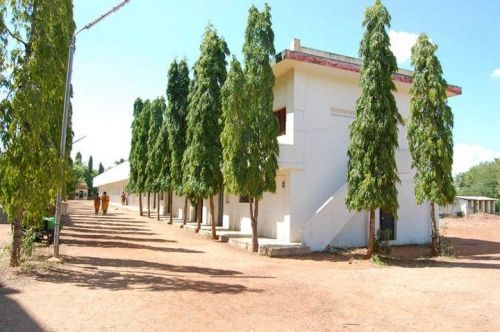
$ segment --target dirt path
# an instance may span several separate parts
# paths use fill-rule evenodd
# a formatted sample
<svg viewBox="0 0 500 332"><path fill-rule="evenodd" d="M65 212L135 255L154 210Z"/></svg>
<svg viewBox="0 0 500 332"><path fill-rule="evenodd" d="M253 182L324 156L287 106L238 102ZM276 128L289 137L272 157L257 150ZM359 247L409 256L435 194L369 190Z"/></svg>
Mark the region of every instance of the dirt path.
<svg viewBox="0 0 500 332"><path fill-rule="evenodd" d="M70 203L71 223L63 229L61 251L65 263L59 270L0 286L0 331L54 330L61 331L154 331L176 330L191 331L205 329L212 331L230 330L253 331L287 330L403 330L500 330L500 250L495 249L485 257L467 256L456 259L440 259L434 262L381 266L360 260L336 262L340 256L318 255L297 259L270 259L233 248L225 244L216 243L162 222L140 217L125 210L112 210L109 216L93 216L91 202ZM1 225L0 234L6 234L6 225ZM500 242L498 234L490 242Z"/></svg>

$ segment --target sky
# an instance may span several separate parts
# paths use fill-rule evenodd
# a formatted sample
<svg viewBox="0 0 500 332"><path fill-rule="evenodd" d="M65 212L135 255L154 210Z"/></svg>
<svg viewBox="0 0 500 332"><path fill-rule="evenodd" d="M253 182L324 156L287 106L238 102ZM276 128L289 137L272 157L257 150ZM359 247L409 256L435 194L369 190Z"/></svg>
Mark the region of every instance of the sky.
<svg viewBox="0 0 500 332"><path fill-rule="evenodd" d="M87 136L73 146L73 156L78 150L82 153L84 161L93 156L95 165L101 161L105 167L112 166L116 160L129 157L133 102L137 98L154 98L165 95L167 71L172 60L186 58L190 66L196 61L204 28L210 22L225 39L231 52L242 59L241 51L249 6L254 4L261 10L265 1L221 0L204 1L200 0L130 0L130 3L89 30L83 31L77 38L73 77L73 128L76 139ZM461 172L478 163L500 157L500 43L498 35L500 31L500 0L468 1L444 0L384 0L384 4L388 9L392 18L390 33L392 47L401 68L411 69L410 50L419 33L424 32L439 46L437 51L447 83L463 87L463 95L448 99L454 114L454 173ZM350 56L357 56L363 29L361 25L366 7L372 5L374 1L316 0L270 0L276 52L287 49L292 38L299 38L304 46ZM74 0L74 16L78 29L117 4L120 0Z"/></svg>

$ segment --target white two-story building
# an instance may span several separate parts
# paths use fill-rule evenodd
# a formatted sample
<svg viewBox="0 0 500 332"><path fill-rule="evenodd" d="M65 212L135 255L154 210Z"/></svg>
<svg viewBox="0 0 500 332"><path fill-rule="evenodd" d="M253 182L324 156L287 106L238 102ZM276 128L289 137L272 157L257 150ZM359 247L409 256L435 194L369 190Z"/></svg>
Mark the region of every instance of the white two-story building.
<svg viewBox="0 0 500 332"><path fill-rule="evenodd" d="M280 123L280 135L278 139L280 148L279 169L276 180L276 193L266 193L259 206L258 231L262 237L274 238L287 242L301 242L314 250L322 250L328 245L342 247L367 246L368 212L358 213L347 209L345 203L347 163L347 151L349 140L349 125L355 117L355 103L360 94L359 81L362 60L302 47L299 40L294 39L290 48L276 55L273 69L276 79L274 91L274 108ZM394 221L390 214L380 211L376 212L376 226L393 230L394 244L426 243L430 241L429 203L417 205L414 197L413 174L405 127L399 126L399 148L396 154L398 171L401 181L398 185L399 219ZM232 195L223 195L223 224L226 228L251 234L249 205L245 198ZM125 163L94 178L94 186L111 194L112 201L119 202L119 197L127 182L129 168ZM412 79L412 72L405 70L400 70L392 76L398 91L394 93L399 112L407 119L410 98L409 89ZM173 212L175 217L183 217L184 199L174 196ZM448 86L448 96L461 95L461 87ZM203 217L204 222L209 222L207 205L205 201ZM129 203L135 207L138 201L134 195L130 195ZM191 207L187 216L193 214Z"/></svg>

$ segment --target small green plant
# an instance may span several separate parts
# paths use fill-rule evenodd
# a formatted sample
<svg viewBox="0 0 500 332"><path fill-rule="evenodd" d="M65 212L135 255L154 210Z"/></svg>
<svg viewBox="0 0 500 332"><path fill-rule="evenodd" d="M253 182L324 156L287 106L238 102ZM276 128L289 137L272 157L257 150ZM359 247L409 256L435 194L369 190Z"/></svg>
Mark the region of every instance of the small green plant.
<svg viewBox="0 0 500 332"><path fill-rule="evenodd" d="M456 253L454 248L450 241L445 235L447 232L447 228L448 228L446 224L442 224L438 244L438 256L456 256Z"/></svg>
<svg viewBox="0 0 500 332"><path fill-rule="evenodd" d="M24 257L31 257L33 252L34 243L37 238L41 236L40 235L38 230L32 227L30 227L23 232L23 235L21 249L21 255Z"/></svg>
<svg viewBox="0 0 500 332"><path fill-rule="evenodd" d="M456 213L456 216L459 217L463 217L464 215L465 214L461 211L460 211Z"/></svg>
<svg viewBox="0 0 500 332"><path fill-rule="evenodd" d="M375 254L384 255L389 255L391 252L392 247L391 249L390 241L392 238L392 231L388 229L383 230L379 229L377 232L377 234L374 245L374 252Z"/></svg>

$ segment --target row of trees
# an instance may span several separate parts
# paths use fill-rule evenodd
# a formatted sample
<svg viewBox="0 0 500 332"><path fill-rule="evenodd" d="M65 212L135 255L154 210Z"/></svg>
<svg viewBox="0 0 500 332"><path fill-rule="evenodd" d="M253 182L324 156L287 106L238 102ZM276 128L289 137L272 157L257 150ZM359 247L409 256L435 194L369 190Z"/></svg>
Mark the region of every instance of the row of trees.
<svg viewBox="0 0 500 332"><path fill-rule="evenodd" d="M212 25L207 26L200 48L200 55L193 68L193 81L189 80L189 69L185 60L172 62L168 74L167 103L162 96L152 101L137 99L134 105L134 116L130 157L130 178L128 190L139 194L140 212L142 216L142 194L147 192L148 212L150 217L150 193L168 192L170 204L173 192L185 196L185 212L189 200L198 207L197 230L199 231L201 219L201 210L203 199L209 199L213 239L217 237L213 196L224 191L249 197L252 224L253 250L258 251L257 234L258 204L265 191L275 192L275 178L278 167L277 158L279 153L277 139L278 125L272 111L274 78L269 59L275 53L270 11L270 7L266 4L264 10L260 13L254 6L250 8L243 49L244 59L244 69L234 56L231 62L229 74L226 69L229 52L226 42L217 33Z"/></svg>
<svg viewBox="0 0 500 332"><path fill-rule="evenodd" d="M60 168L59 145L69 42L74 32L73 7L71 0L26 0L24 1L0 1L0 68L1 74L0 87L2 98L0 105L0 203L13 225L13 237L10 266L18 266L20 262L20 252L23 224L28 225L38 222L43 216L53 212L49 207L53 204L56 193L61 187ZM65 161L69 168L72 137L71 122L69 120Z"/></svg>
<svg viewBox="0 0 500 332"><path fill-rule="evenodd" d="M400 181L397 174L395 151L398 147L398 124L404 124L403 118L399 114L393 94L396 88L391 75L397 71L396 59L390 49L390 40L386 30L390 25L391 16L380 0L376 0L374 6L367 8L363 24L365 30L360 46L360 55L363 60L360 76L361 94L356 104L356 118L351 125L348 169L348 188L346 203L349 208L358 211L369 211L369 236L367 258L372 257L375 238L375 209L381 209L391 212L397 219L398 201L396 184ZM412 157L412 167L416 169L415 182L415 194L418 204L430 201L430 208L432 236L431 254L437 254L439 234L435 217L435 203L442 205L453 201L455 193L451 171L453 156L453 142L452 138L453 116L447 102L447 84L442 75L442 68L435 54L437 46L431 43L425 34L421 34L412 49L413 80L410 90L410 116L407 123L409 146Z"/></svg>

